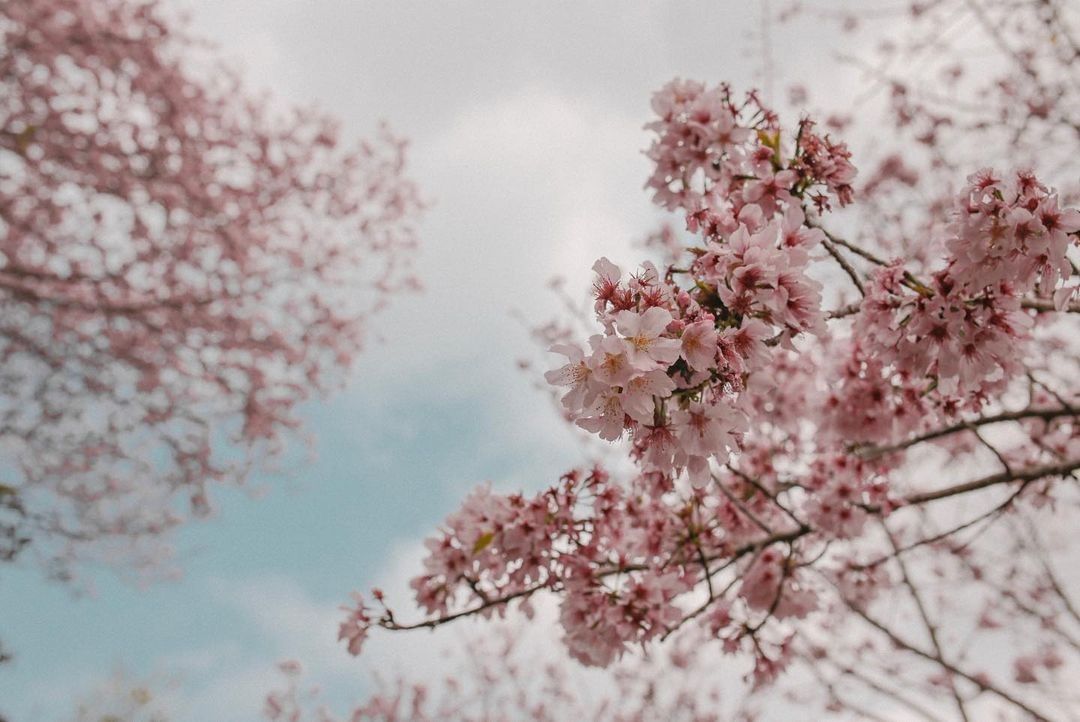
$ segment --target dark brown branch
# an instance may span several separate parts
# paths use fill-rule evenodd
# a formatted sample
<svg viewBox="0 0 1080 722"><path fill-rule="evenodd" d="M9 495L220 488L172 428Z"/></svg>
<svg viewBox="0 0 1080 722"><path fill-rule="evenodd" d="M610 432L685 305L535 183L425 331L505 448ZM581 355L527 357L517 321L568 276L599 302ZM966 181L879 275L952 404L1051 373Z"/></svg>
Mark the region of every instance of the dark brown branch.
<svg viewBox="0 0 1080 722"><path fill-rule="evenodd" d="M1059 463L1035 467L1013 473L1003 472L938 490L929 492L914 494L904 498L904 502L909 505L919 505L941 499L964 494L1001 484L1019 481L1031 481L1046 477L1067 476L1080 467L1080 459L1074 459Z"/></svg>
<svg viewBox="0 0 1080 722"><path fill-rule="evenodd" d="M1023 308L1036 310L1044 312L1056 312L1054 311L1073 313L1080 313L1080 302L1071 302L1061 309L1057 309L1051 300L1047 299L1033 298L1021 300L1021 305Z"/></svg>
<svg viewBox="0 0 1080 722"><path fill-rule="evenodd" d="M905 449L917 444L933 440L956 433L992 424L1030 419L1041 419L1047 421L1057 418L1075 416L1076 410L1067 408L1027 409L1001 413L961 422L927 432L892 445L876 447L858 447L853 451L863 459L872 460L891 453Z"/></svg>
<svg viewBox="0 0 1080 722"><path fill-rule="evenodd" d="M849 277L859 292L861 296L865 296L865 290L858 273L843 257L830 240L826 239L823 244L827 251L840 266Z"/></svg>

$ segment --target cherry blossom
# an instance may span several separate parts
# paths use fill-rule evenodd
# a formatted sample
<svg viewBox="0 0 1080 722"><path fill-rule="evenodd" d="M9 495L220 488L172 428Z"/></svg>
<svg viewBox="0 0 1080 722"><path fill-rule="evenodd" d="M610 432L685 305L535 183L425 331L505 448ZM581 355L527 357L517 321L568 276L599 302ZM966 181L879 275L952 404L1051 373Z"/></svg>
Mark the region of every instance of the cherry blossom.
<svg viewBox="0 0 1080 722"><path fill-rule="evenodd" d="M168 532L190 516L210 513L214 485L241 483L254 465L275 457L299 428L298 406L308 398L337 388L370 335L369 320L393 293L417 286L409 271L420 204L416 188L404 175L405 143L384 129L372 140L348 147L334 119L313 111L286 108L252 94L156 2L6 2L0 15L0 306L0 357L4 361L0 433L9 475L0 494L1 530L14 518L13 544L31 548L54 575L67 577L81 558L154 569L168 552Z"/></svg>
<svg viewBox="0 0 1080 722"><path fill-rule="evenodd" d="M578 468L536 494L499 494L485 486L471 495L428 544L423 574L412 583L425 617L402 622L392 610L352 609L349 641L376 627L398 631L439 626L465 616L506 614L544 595L557 599L563 643L570 657L587 666L610 667L626 656L684 638L753 660L747 678L752 692L848 663L842 655L866 656L879 638L930 665L919 693L951 699L966 720L979 695L1038 718L1046 700L1011 692L1009 679L1027 686L1044 675L1046 656L1018 655L1008 678L946 652L909 558L946 544L957 574L981 578L958 539L1022 504L1073 505L1067 482L1078 469L1076 393L1059 382L1078 372L1075 339L1043 342L1056 329L1076 328L1071 305L1061 299L1072 280L1071 253L1080 237L1076 212L1031 172L976 172L948 204L948 221L940 224L915 262L886 258L833 230L831 215L861 209L851 150L805 118L789 131L754 92L738 98L729 88L675 80L654 96L651 190L656 203L683 216L688 233L681 254L665 243L666 268L645 261L630 275L605 257L595 263L587 347L561 340L550 349L568 360L545 377L560 389L568 420L609 442L634 465L630 471ZM881 600L904 598L927 642L917 642L883 615ZM911 473L935 446L944 454L946 476ZM858 294L858 301L829 307L822 279ZM822 643L821 633L863 639L869 630L880 637L864 647ZM973 518L942 522L984 496L998 501ZM1056 373L1031 358L1038 348L1068 371Z"/></svg>

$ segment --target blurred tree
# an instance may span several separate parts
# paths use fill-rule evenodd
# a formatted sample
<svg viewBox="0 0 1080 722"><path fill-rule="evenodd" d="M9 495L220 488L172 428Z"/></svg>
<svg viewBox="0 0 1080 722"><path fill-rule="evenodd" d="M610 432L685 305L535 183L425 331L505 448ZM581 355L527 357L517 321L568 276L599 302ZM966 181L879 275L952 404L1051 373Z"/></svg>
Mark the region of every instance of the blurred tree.
<svg viewBox="0 0 1080 722"><path fill-rule="evenodd" d="M266 98L253 95L154 0L34 0L0 5L0 471L0 556L9 559L26 546L59 578L69 578L79 560L103 560L125 569L154 570L168 554L168 532L190 516L210 509L209 490L215 484L240 484L253 466L277 454L299 423L296 409L305 399L339 385L366 337L366 322L391 294L417 285L409 270L420 203L415 186L403 175L405 143L383 129L375 140L346 149L333 119L312 110L280 111Z"/></svg>

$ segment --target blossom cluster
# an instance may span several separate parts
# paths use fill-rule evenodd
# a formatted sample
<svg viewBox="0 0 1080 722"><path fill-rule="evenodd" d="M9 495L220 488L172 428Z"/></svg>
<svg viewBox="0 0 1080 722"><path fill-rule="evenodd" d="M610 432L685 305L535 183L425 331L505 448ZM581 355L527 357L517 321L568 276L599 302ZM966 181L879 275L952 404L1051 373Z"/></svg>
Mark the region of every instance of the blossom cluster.
<svg viewBox="0 0 1080 722"><path fill-rule="evenodd" d="M1031 318L1020 306L1020 300L1012 287L1004 283L992 288L986 287L976 296L967 288L956 285L948 270L935 274L925 293L912 293L901 284L905 272L898 264L875 272L853 332L882 362L890 364L903 378L913 380L932 379L941 394L965 397L986 393L987 385L1019 372L1016 343L1023 340L1032 324Z"/></svg>
<svg viewBox="0 0 1080 722"><path fill-rule="evenodd" d="M770 347L805 333L821 334L825 329L820 284L807 274L813 252L825 238L802 204L812 187L848 203L855 171L845 146L817 136L809 120L800 124L795 147L786 153L775 118L752 95L737 106L725 85L709 90L694 82L674 81L657 94L652 104L660 118L649 124L656 137L649 153L657 168L649 182L658 203L685 211L688 230L699 236L686 269L671 267L663 274L649 262L626 280L620 268L604 257L595 263L594 306L602 332L590 338L588 352L572 344L559 344L552 349L567 356L569 362L546 376L550 383L570 387L562 401L568 413L580 426L608 440L620 439L629 430L645 470L687 469L698 484L707 478L709 458L723 462L748 426L741 396L749 372L769 363ZM809 213L828 207L827 201L818 201Z"/></svg>
<svg viewBox="0 0 1080 722"><path fill-rule="evenodd" d="M612 481L602 468L569 472L558 484L530 498L519 494L501 495L482 487L468 497L460 510L446 520L444 534L426 542L429 553L424 562L425 573L412 581L418 602L429 614L444 615L465 599L481 602L492 597L519 594L541 588L558 588L567 592L562 614L569 651L586 663L605 664L620 655L628 643L646 641L667 629L680 615L671 600L693 585L678 575L654 575L622 569L630 559L642 564L669 551L664 545L672 527L680 523L677 514L663 502L659 494L651 497L643 486L637 496Z"/></svg>
<svg viewBox="0 0 1080 722"><path fill-rule="evenodd" d="M718 329L715 317L699 305L691 295L660 279L655 268L649 265L623 285L620 270L604 258L594 266L598 276L594 290L606 333L591 336L588 356L577 345L563 344L552 348L568 356L568 364L547 374L548 382L570 387L563 399L563 405L580 426L609 440L618 439L629 428L641 446L649 468L670 472L674 465L702 472L710 455L720 455L736 445L735 437L746 422L737 405L737 392L741 385L741 372L748 360L763 353L767 328L758 321L748 320L745 327Z"/></svg>
<svg viewBox="0 0 1080 722"><path fill-rule="evenodd" d="M648 471L624 484L599 468L570 471L558 484L535 495L499 494L480 486L445 522L442 534L428 540L423 574L411 581L418 604L435 619L470 608L483 613L505 613L506 601L520 598L527 613L529 595L542 589L561 592L560 619L568 652L584 664L606 667L631 647L661 637L680 627L701 582L729 563L743 568L737 593L740 605L723 604L724 624L714 612L709 618L713 634L737 641L746 635L743 626L749 618L803 618L817 606L818 594L809 578L793 565L791 548L785 555L762 530L776 528L785 539L807 536L810 527L793 523L791 511L774 501L778 492L794 478L804 493L794 501L809 523L816 524L813 544L857 535L867 517L864 508L885 503L887 486L868 463L843 454L821 457L804 473L780 474L765 453L748 454L741 469L717 471L710 486L678 488L672 475ZM357 654L371 626L396 626L392 612L373 610L360 597L340 629L352 652Z"/></svg>
<svg viewBox="0 0 1080 722"><path fill-rule="evenodd" d="M1067 284L1073 270L1065 253L1080 229L1080 210L1060 208L1057 197L1030 173L1020 171L1008 184L988 169L970 176L956 206L945 244L949 252L945 266L924 283L913 277L899 260L873 272L853 328L853 335L838 391L831 397L841 431L856 439L897 438L916 430L941 414L950 415L968 407L977 409L1023 371L1023 350L1035 321L1022 302L1033 291L1052 300L1053 308L1064 309L1077 286Z"/></svg>
<svg viewBox="0 0 1080 722"><path fill-rule="evenodd" d="M755 92L737 100L729 86L722 84L710 89L697 81L676 79L663 87L651 100L656 118L646 125L656 136L647 154L656 166L646 186L654 191L654 202L671 210L711 209L726 212L729 218L737 217L742 205L755 202L771 217L775 203L808 193L818 208L828 208L830 194L842 204L850 203L853 193L851 184L856 174L847 146L816 134L812 121L802 121L797 132L795 146L786 164L781 157L781 132L775 113L763 105Z"/></svg>
<svg viewBox="0 0 1080 722"><path fill-rule="evenodd" d="M1007 180L987 168L969 177L954 216L948 248L952 255L948 271L955 283L973 294L981 288L1007 286L1016 296L1036 289L1042 296L1052 296L1056 308L1063 308L1079 286L1067 284L1074 271L1066 255L1069 247L1080 245L1080 209L1060 207L1059 197L1028 171L1018 172Z"/></svg>

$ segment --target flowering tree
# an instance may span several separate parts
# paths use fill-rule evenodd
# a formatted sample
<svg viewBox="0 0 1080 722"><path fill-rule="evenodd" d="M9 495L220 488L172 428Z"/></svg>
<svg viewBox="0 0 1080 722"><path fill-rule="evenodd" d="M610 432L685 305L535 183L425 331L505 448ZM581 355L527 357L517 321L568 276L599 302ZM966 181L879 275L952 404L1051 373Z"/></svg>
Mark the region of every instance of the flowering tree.
<svg viewBox="0 0 1080 722"><path fill-rule="evenodd" d="M933 120L936 106L893 84L893 113L901 136L917 134L911 154L883 153L861 187L847 146L806 117L787 127L757 94L675 80L653 97L650 191L655 202L685 219L689 236L662 235L669 258L626 271L604 257L593 266L594 331L585 345L564 342L553 348L566 362L546 375L576 426L622 446L632 473L582 466L532 496L476 489L428 542L423 571L411 584L425 618L406 622L378 593L357 597L340 629L350 652L359 654L370 631L429 629L469 616L529 612L538 595L557 599L565 649L582 664L607 667L634 649L687 640L703 654L714 647L748 664L751 697L774 704L776 683L795 685L792 699L854 718L1071 719L1080 707L1080 697L1064 680L1080 672L1080 606L1071 592L1080 450L1080 361L1076 266L1080 213L1033 170L970 167L972 149L986 151L1003 126L1016 126L1007 158L1040 166L1048 143L1065 153L1047 157L1051 177L1061 173L1055 158L1077 158L1075 44L1014 52L995 3L919 4L918 21L967 6L1003 44L1002 79L997 92L983 97L982 115ZM1030 105L1040 92L1055 88L1047 123ZM1039 26L1068 38L1062 14ZM1060 6L1033 2L1036 19Z"/></svg>
<svg viewBox="0 0 1080 722"><path fill-rule="evenodd" d="M58 576L68 576L73 561L88 557L145 566L167 551L167 532L189 516L209 510L208 490L213 484L241 482L254 462L274 455L297 425L296 407L313 393L333 389L363 345L366 321L390 293L415 285L408 271L419 204L415 187L403 175L405 143L384 131L373 141L346 149L332 119L313 111L278 112L267 99L252 96L155 2L138 0L5 2L0 13L0 437L4 460L0 482L0 557L11 558L27 541Z"/></svg>

